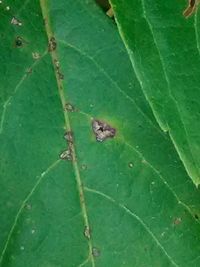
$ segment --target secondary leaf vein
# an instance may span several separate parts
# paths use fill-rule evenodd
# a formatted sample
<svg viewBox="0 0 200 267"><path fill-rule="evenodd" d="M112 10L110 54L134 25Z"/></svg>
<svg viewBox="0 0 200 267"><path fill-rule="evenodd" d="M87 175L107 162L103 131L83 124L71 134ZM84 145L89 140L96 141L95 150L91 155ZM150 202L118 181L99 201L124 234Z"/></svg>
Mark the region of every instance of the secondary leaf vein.
<svg viewBox="0 0 200 267"><path fill-rule="evenodd" d="M162 251L164 254L172 264L173 266L178 267L180 267L179 266L168 253L166 250L159 241L154 234L146 224L139 216L124 205L121 203L119 203L114 199L110 196L102 192L91 188L85 187L84 186L84 190L91 193L96 194L100 196L113 203L122 209L128 214L136 219L143 227L151 237L157 245Z"/></svg>

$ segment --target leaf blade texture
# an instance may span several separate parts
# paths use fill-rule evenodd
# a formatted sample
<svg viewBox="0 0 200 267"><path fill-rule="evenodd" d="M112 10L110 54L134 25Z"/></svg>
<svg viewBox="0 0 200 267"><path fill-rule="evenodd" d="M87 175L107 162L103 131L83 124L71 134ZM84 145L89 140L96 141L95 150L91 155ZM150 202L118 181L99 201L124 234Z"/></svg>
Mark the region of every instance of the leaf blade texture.
<svg viewBox="0 0 200 267"><path fill-rule="evenodd" d="M111 1L116 12L116 17L119 23L121 35L125 42L133 65L142 86L144 92L162 129L168 132L182 160L187 171L195 184L198 186L199 182L199 147L200 140L199 133L199 88L198 90L199 80L199 42L198 11L194 16L187 19L181 14L184 8L180 3L175 3L172 1L164 3L149 1L115 1Z"/></svg>
<svg viewBox="0 0 200 267"><path fill-rule="evenodd" d="M160 130L145 99L113 21L107 18L96 6L93 1L71 1L67 2L60 1L20 1L10 2L8 11L5 5L1 7L2 20L1 33L7 28L7 35L1 35L1 71L2 75L1 90L1 118L2 125L0 137L0 185L2 192L0 196L0 236L0 267L43 266L85 266L89 267L100 266L187 266L191 264L199 266L199 191L192 183L185 171L167 135ZM101 142L97 141L92 127L94 120L102 122L101 127L108 129L108 125L116 130L116 135ZM13 15L21 22L21 26L12 24Z"/></svg>

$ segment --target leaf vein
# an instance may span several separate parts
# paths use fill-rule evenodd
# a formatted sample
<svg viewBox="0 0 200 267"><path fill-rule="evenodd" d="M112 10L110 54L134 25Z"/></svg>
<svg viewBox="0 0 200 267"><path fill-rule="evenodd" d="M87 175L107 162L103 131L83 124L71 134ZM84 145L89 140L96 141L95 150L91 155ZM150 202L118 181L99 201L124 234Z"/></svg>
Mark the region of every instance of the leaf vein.
<svg viewBox="0 0 200 267"><path fill-rule="evenodd" d="M136 219L143 227L146 231L151 237L156 244L161 250L168 259L172 264L173 266L178 267L180 267L179 266L168 253L166 250L147 225L136 213L132 211L124 205L123 204L118 202L110 196L102 192L85 186L84 189L86 191L91 193L96 194L100 196L113 203L122 209L128 214Z"/></svg>
<svg viewBox="0 0 200 267"><path fill-rule="evenodd" d="M40 175L36 182L26 197L23 201L16 215L12 226L11 227L10 232L9 230L8 236L1 254L0 259L0 266L3 261L4 256L8 247L10 241L13 233L16 227L21 214L26 204L33 194L42 181L45 176L53 169L54 169L61 160L57 160L52 164L42 173Z"/></svg>
<svg viewBox="0 0 200 267"><path fill-rule="evenodd" d="M144 18L145 18L151 32L153 40L159 56L163 71L164 76L167 83L168 93L169 91L169 96L174 102L177 109L181 124L182 124L188 146L192 160L196 169L199 176L199 170L193 154L193 150L192 150L188 135L188 133L182 118L177 101L174 97L172 93L169 80L165 66L164 61L161 55L161 53L154 34L153 28L147 16L146 11L144 0L141 1L142 5ZM176 142L170 128L169 129L169 134L171 138L182 161L185 162L185 160L183 160L183 156L179 148L176 144ZM190 176L190 171L187 166L187 164L184 164L187 171Z"/></svg>
<svg viewBox="0 0 200 267"><path fill-rule="evenodd" d="M128 95L113 79L103 68L103 67L98 64L98 63L94 58L82 51L77 47L71 44L66 42L66 41L58 39L60 40L57 40L61 43L62 43L68 47L72 48L73 49L79 53L81 55L85 57L91 61L104 75L115 87L122 95L132 103L143 117L161 134L166 140L166 136L163 134L164 133L157 128L149 118L140 108L136 103L133 98Z"/></svg>

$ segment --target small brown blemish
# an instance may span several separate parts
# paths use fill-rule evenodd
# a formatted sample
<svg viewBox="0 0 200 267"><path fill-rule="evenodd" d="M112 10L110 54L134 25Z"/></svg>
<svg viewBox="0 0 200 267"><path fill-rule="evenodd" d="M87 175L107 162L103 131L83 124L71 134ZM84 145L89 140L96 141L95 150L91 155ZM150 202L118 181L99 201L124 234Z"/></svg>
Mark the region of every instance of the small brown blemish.
<svg viewBox="0 0 200 267"><path fill-rule="evenodd" d="M66 103L64 109L69 112L75 112L76 111L75 107L71 104L70 103Z"/></svg>
<svg viewBox="0 0 200 267"><path fill-rule="evenodd" d="M91 231L89 227L87 226L85 226L84 232L84 236L88 239L92 238L91 237Z"/></svg>
<svg viewBox="0 0 200 267"><path fill-rule="evenodd" d="M15 17L13 17L11 21L11 24L19 26L22 26L22 22Z"/></svg>
<svg viewBox="0 0 200 267"><path fill-rule="evenodd" d="M70 160L68 161L72 160L72 153L71 149L68 149L64 151L60 154L60 159L65 160Z"/></svg>
<svg viewBox="0 0 200 267"><path fill-rule="evenodd" d="M64 75L60 72L60 65L59 61L55 59L54 62L55 67L57 75L58 75L58 79L63 80L64 79Z"/></svg>
<svg viewBox="0 0 200 267"><path fill-rule="evenodd" d="M57 45L56 41L54 37L51 37L49 40L48 47L48 51L51 52L55 50L56 50Z"/></svg>
<svg viewBox="0 0 200 267"><path fill-rule="evenodd" d="M33 52L32 55L33 59L37 60L40 59L41 56L40 55L38 52Z"/></svg>
<svg viewBox="0 0 200 267"><path fill-rule="evenodd" d="M68 148L60 154L60 159L67 160L73 160L73 133L71 131L67 131L64 135L65 140L66 138Z"/></svg>
<svg viewBox="0 0 200 267"><path fill-rule="evenodd" d="M116 129L112 127L108 124L99 120L93 120L92 123L92 127L93 131L96 136L96 140L100 142L101 142L107 139L108 138L113 138L116 134Z"/></svg>
<svg viewBox="0 0 200 267"><path fill-rule="evenodd" d="M64 75L59 71L57 72L58 76L58 79L63 80L64 79Z"/></svg>
<svg viewBox="0 0 200 267"><path fill-rule="evenodd" d="M64 137L68 142L73 143L73 135L72 131L69 131L65 133L64 136Z"/></svg>
<svg viewBox="0 0 200 267"><path fill-rule="evenodd" d="M57 69L59 69L60 65L59 61L55 59L54 62L56 70Z"/></svg>
<svg viewBox="0 0 200 267"><path fill-rule="evenodd" d="M92 249L92 255L95 257L99 257L100 255L100 250L98 248L94 247Z"/></svg>
<svg viewBox="0 0 200 267"><path fill-rule="evenodd" d="M110 17L111 18L115 17L114 16L114 13L112 8L109 8L107 12L106 11L106 15Z"/></svg>
<svg viewBox="0 0 200 267"><path fill-rule="evenodd" d="M23 39L19 36L17 36L15 40L15 47L19 47L18 48L22 47L24 42L23 43Z"/></svg>
<svg viewBox="0 0 200 267"><path fill-rule="evenodd" d="M179 225L182 221L183 220L179 217L180 218L175 218L175 220L173 222L174 225Z"/></svg>
<svg viewBox="0 0 200 267"><path fill-rule="evenodd" d="M184 11L183 13L184 17L188 18L190 16L194 13L198 4L198 0L189 0L188 6Z"/></svg>
<svg viewBox="0 0 200 267"><path fill-rule="evenodd" d="M32 72L32 68L28 68L26 71L27 74L31 74Z"/></svg>

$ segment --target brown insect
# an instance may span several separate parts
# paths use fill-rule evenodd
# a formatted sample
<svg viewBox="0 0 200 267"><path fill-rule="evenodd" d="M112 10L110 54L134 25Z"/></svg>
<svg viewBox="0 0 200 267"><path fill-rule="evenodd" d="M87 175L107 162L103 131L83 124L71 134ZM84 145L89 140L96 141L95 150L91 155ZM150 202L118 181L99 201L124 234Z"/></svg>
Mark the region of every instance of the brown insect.
<svg viewBox="0 0 200 267"><path fill-rule="evenodd" d="M198 4L199 4L199 0L189 0L189 2L188 6L184 11L183 13L184 17L188 18L190 16L194 13L196 9Z"/></svg>

